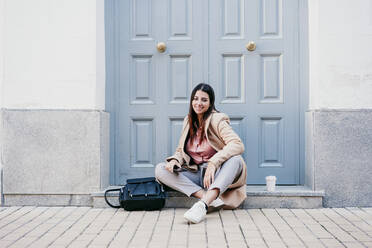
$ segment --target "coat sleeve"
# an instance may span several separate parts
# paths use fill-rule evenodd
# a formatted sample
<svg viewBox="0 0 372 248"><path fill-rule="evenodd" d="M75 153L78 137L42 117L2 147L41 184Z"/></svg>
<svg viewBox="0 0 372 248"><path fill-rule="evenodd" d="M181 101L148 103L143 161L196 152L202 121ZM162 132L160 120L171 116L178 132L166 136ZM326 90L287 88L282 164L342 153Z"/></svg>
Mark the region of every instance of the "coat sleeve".
<svg viewBox="0 0 372 248"><path fill-rule="evenodd" d="M234 131L230 125L229 117L225 113L219 121L217 125L217 132L219 137L225 145L222 150L219 151L213 156L209 159L208 164L211 164L216 167L216 169L220 167L222 163L226 161L230 158L234 156L242 154L244 151L244 145L239 137Z"/></svg>
<svg viewBox="0 0 372 248"><path fill-rule="evenodd" d="M187 115L184 119L183 123L183 127L181 133L178 145L174 154L174 155L171 156L166 158L167 163L168 162L174 159L174 160L178 161L179 165L180 166L184 164L185 162L185 161L182 154L183 152L184 143L183 143L181 138L185 130L187 123L188 119Z"/></svg>

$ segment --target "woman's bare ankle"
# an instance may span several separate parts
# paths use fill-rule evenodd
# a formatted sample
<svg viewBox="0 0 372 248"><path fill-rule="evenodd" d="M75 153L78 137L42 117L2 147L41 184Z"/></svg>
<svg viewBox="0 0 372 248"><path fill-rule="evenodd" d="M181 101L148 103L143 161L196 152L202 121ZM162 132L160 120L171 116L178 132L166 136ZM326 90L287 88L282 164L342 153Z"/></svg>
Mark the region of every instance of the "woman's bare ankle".
<svg viewBox="0 0 372 248"><path fill-rule="evenodd" d="M215 200L218 197L219 193L219 189L217 188L213 188L215 189L209 190L207 191L201 200L203 200L203 202L204 202L209 206L211 202Z"/></svg>
<svg viewBox="0 0 372 248"><path fill-rule="evenodd" d="M202 189L192 194L191 196L195 197L199 199L205 198L204 197L206 193L206 191Z"/></svg>

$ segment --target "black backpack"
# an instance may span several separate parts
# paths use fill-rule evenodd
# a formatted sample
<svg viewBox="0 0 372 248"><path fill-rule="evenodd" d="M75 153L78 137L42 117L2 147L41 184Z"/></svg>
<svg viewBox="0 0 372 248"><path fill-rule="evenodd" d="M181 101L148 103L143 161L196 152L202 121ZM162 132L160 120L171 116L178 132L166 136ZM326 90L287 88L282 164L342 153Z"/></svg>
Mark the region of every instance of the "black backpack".
<svg viewBox="0 0 372 248"><path fill-rule="evenodd" d="M104 195L106 203L110 206L114 208L119 208L121 207L128 211L141 210L158 210L164 207L167 195L162 185L157 182L154 177L149 177L143 178L128 179L126 185L120 188L106 190ZM121 204L116 206L110 203L107 198L107 193L115 191L119 191L119 203Z"/></svg>

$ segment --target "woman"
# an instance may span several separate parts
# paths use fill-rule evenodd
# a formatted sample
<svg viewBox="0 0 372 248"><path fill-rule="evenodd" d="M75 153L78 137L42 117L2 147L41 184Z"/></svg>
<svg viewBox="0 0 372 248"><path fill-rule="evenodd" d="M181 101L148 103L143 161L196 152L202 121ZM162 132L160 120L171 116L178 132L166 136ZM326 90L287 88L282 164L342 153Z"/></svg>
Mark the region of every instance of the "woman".
<svg viewBox="0 0 372 248"><path fill-rule="evenodd" d="M189 113L184 119L182 132L178 146L174 155L170 157L166 158L166 163L160 163L156 166L155 175L158 181L178 191L182 192L188 196L196 197L200 200L191 207L184 215L187 220L193 223L198 223L204 219L207 213L208 207L213 208L218 208L222 207L230 209L236 208L242 203L246 196L246 190L245 186L246 178L246 166L240 154L244 153L244 146L239 137L233 130L229 124L229 119L227 115L219 112L215 109L214 103L215 97L213 89L210 85L201 83L193 89L190 100Z"/></svg>

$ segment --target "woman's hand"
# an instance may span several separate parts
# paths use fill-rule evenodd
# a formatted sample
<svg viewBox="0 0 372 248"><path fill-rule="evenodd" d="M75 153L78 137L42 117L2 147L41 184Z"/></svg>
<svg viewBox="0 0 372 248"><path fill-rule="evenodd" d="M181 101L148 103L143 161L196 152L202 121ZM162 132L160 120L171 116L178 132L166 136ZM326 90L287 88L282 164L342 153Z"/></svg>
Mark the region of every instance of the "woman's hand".
<svg viewBox="0 0 372 248"><path fill-rule="evenodd" d="M207 167L206 171L205 172L203 183L204 183L204 188L208 189L210 186L214 181L214 177L216 170L216 169L213 165L209 164Z"/></svg>
<svg viewBox="0 0 372 248"><path fill-rule="evenodd" d="M166 163L165 167L169 172L173 173L174 171L174 166L176 165L177 167L181 167L180 166L177 160L173 159L172 160Z"/></svg>

